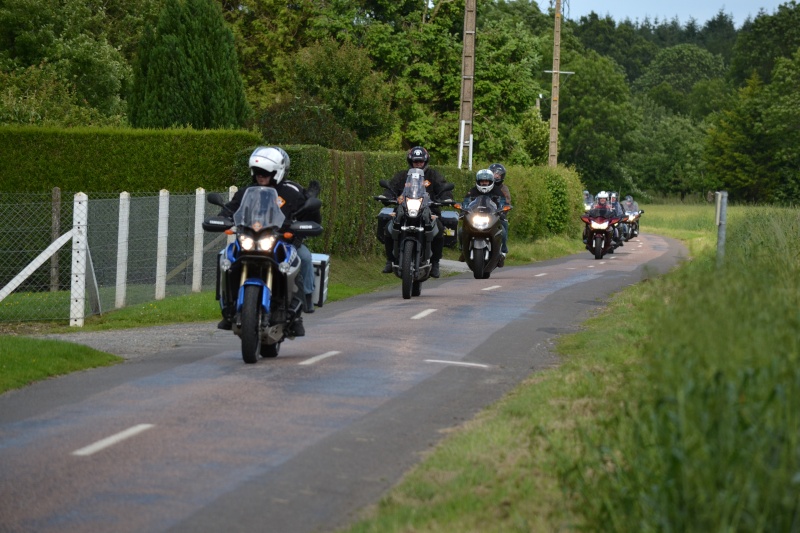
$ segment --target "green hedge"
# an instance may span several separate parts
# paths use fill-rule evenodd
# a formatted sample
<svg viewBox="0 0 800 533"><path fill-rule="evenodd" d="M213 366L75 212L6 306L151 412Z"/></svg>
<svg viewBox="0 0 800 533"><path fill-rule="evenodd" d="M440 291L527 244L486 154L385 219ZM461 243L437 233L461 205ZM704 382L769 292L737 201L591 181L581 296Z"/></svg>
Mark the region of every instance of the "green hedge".
<svg viewBox="0 0 800 533"><path fill-rule="evenodd" d="M218 190L234 183L234 153L260 143L259 135L240 130L148 130L97 128L55 129L35 127L0 127L0 192L50 192L54 186L70 192L152 192L166 189L172 192L190 192L199 187Z"/></svg>
<svg viewBox="0 0 800 533"><path fill-rule="evenodd" d="M32 127L1 127L0 132L0 192L49 192L56 186L66 193L81 191L90 193L151 192L166 189L173 193L193 192L199 186L211 191L222 191L232 184L241 187L251 182L247 166L250 153L258 144L270 144L251 132L227 130L201 131L188 129L172 130L142 130L93 128L64 130ZM315 146L283 146L292 158L288 178L307 186L312 179L320 181L325 233L308 243L315 251L333 254L364 255L380 252L375 234L376 216L382 205L371 198L382 190L378 182L407 167L404 153L342 152ZM509 216L511 236L523 239L540 239L554 234L579 235L581 228L579 216L583 209L581 192L583 187L576 172L562 167L511 167L507 168L506 184L510 187L514 209ZM455 183L454 199L461 200L474 184L475 171L484 166L475 166L473 171L438 165L433 166L442 172L447 180Z"/></svg>

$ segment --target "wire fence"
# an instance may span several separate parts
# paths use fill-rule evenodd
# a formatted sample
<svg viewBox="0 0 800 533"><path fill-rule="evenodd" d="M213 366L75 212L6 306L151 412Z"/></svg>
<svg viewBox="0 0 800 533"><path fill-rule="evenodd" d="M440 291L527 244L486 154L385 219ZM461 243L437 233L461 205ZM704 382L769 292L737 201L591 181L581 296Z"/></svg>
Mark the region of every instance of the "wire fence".
<svg viewBox="0 0 800 533"><path fill-rule="evenodd" d="M195 290L210 290L215 287L217 254L225 244L225 234L207 234L197 227L196 203L205 199L205 195L189 194L169 195L166 204L162 193L138 193L122 199L119 194L93 193L88 195L85 233L87 245L87 291L93 296L85 300L83 317L170 296L187 294ZM50 194L32 194L0 193L0 322L53 321L69 321L73 278L73 247L69 241L34 269L30 266L48 247L73 228L75 194L55 190ZM168 217L161 243L167 245L161 259L166 262L165 273L159 262L159 226L168 205ZM196 268L195 237L198 230L202 235L201 269ZM33 271L9 292L9 288L25 269ZM217 208L207 204L202 207L204 213L215 214ZM120 217L121 202L126 203L127 219ZM125 262L120 264L120 249L127 251ZM163 285L163 294L157 294L158 285ZM121 272L125 279L117 279ZM160 281L158 265L162 271Z"/></svg>

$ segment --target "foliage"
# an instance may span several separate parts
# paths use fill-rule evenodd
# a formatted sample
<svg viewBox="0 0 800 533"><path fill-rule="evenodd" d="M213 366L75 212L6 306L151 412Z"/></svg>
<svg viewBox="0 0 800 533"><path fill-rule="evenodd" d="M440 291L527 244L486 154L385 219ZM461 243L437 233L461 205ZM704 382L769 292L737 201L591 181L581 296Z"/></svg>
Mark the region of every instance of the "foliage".
<svg viewBox="0 0 800 533"><path fill-rule="evenodd" d="M473 116L473 133L476 140L475 157L488 160L505 160L521 149L530 154L526 147L537 142L536 137L526 138L525 133L536 135L535 126L526 130L518 130L521 140L510 133L536 110L536 99L544 90L537 80L536 72L541 69L541 55L542 41L532 36L520 22L513 32L498 24L490 22L482 27L476 41L476 56L481 58L475 69Z"/></svg>
<svg viewBox="0 0 800 533"><path fill-rule="evenodd" d="M625 146L627 133L632 125L632 108L627 84L620 68L616 63L590 50L581 57L569 57L569 69L576 74L562 79L559 108L559 161L574 166L591 190L610 189L609 184L620 183L622 179L620 158Z"/></svg>
<svg viewBox="0 0 800 533"><path fill-rule="evenodd" d="M0 126L0 168L4 169L0 187L1 192L50 192L56 185L66 192L153 192L165 188L173 192L192 192L198 187L220 190L235 183L233 172L234 154L243 149L251 149L260 142L257 135L246 131L140 130L91 127L74 128L67 130L55 128ZM44 175L47 179L31 179Z"/></svg>
<svg viewBox="0 0 800 533"><path fill-rule="evenodd" d="M389 133L392 120L390 109L391 97L391 85L385 83L381 74L374 71L372 63L366 51L348 43L340 45L331 38L300 50L296 53L292 62L294 66L292 84L296 89L298 100L319 102L320 107L329 111L336 124L346 131L352 131L367 146L372 139L379 139Z"/></svg>
<svg viewBox="0 0 800 533"><path fill-rule="evenodd" d="M86 3L79 0L6 0L0 8L0 70L10 73L20 73L31 67L48 65L47 85L60 84L54 93L73 93L77 104L90 110L88 115L99 114L108 117L123 114L125 107L121 94L130 76L130 69L127 62L115 47L110 44L105 33L103 14L92 11Z"/></svg>
<svg viewBox="0 0 800 533"><path fill-rule="evenodd" d="M198 129L241 127L249 117L250 109L246 101L231 31L225 25L218 5L211 0L168 0L154 33L147 31L141 43L136 64L136 77L130 100L130 124L140 128L165 128L175 126L191 126Z"/></svg>
<svg viewBox="0 0 800 533"><path fill-rule="evenodd" d="M657 280L646 301L633 297L621 307L644 318L639 336L628 340L627 366L638 370L625 373L623 385L612 398L614 410L583 426L580 450L564 456L565 481L577 497L574 508L587 530L610 529L617 531L793 531L800 503L797 474L800 469L800 417L793 407L800 395L800 385L797 305L800 298L796 285L798 245L795 238L800 222L797 211L759 208L757 214L730 220L724 265L715 269L707 253L665 280ZM746 334L740 318L747 316Z"/></svg>
<svg viewBox="0 0 800 533"><path fill-rule="evenodd" d="M753 201L771 197L775 191L775 177L771 170L773 163L771 155L772 148L764 130L759 126L762 121L764 98L764 86L755 75L738 93L738 97L733 106L715 117L708 132L704 155L710 175L728 192L732 200Z"/></svg>
<svg viewBox="0 0 800 533"><path fill-rule="evenodd" d="M10 72L0 72L0 125L25 125L70 127L92 125L105 126L124 125L125 119L120 115L111 116L105 115L95 108L84 105L69 84L65 84L58 71L53 65L45 63Z"/></svg>
<svg viewBox="0 0 800 533"><path fill-rule="evenodd" d="M730 76L738 86L744 85L754 72L764 83L769 83L777 59L781 57L788 58L792 57L800 45L800 9L795 0L779 5L773 16L761 11L751 23L742 26L732 52Z"/></svg>
<svg viewBox="0 0 800 533"><path fill-rule="evenodd" d="M677 194L684 195L692 191L701 191L714 190L717 184L707 179L703 165L703 149L704 131L688 118L672 113L645 97L635 99L636 126L630 133L631 148L626 153L623 160L626 171L631 176L635 189L658 194L673 195Z"/></svg>
<svg viewBox="0 0 800 533"><path fill-rule="evenodd" d="M683 44L661 50L634 85L635 91L645 93L657 103L675 112L687 114L689 107L689 101L688 97L696 83L723 77L724 73L724 65L721 58L695 45Z"/></svg>

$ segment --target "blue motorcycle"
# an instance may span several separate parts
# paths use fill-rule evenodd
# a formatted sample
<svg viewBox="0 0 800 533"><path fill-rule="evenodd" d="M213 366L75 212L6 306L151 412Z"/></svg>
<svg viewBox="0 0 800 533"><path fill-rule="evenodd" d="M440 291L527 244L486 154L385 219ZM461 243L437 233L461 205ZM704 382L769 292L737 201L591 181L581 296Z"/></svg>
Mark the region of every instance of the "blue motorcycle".
<svg viewBox="0 0 800 533"><path fill-rule="evenodd" d="M219 266L218 299L223 313L231 313L232 332L241 338L243 361L248 364L255 364L259 355L266 358L277 357L281 344L286 338L295 339L292 327L303 307L302 290L297 281L301 262L296 249L291 243L294 237L308 237L320 235L324 229L320 224L313 222L293 222L284 230L286 219L279 207L279 199L275 189L268 187L248 187L245 191L241 204L232 219L221 216L207 217L203 223L203 230L211 232L226 232L237 237L220 253ZM223 207L225 202L220 194L213 193L208 196L209 203ZM310 198L303 209L311 210L318 207L318 198Z"/></svg>

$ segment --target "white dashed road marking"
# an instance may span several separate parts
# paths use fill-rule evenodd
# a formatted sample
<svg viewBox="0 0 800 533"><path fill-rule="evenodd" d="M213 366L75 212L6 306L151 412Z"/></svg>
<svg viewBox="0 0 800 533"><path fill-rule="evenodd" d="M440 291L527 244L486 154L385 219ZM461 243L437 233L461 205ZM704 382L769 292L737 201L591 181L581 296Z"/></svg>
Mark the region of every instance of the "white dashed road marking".
<svg viewBox="0 0 800 533"><path fill-rule="evenodd" d="M342 352L336 351L327 352L298 363L300 365L310 365L322 360L341 353Z"/></svg>
<svg viewBox="0 0 800 533"><path fill-rule="evenodd" d="M483 368L489 368L489 365L474 363L469 363L456 361L438 360L426 359L425 362L432 363L446 364L450 365L470 367Z"/></svg>
<svg viewBox="0 0 800 533"><path fill-rule="evenodd" d="M433 313L437 311L437 309L428 309L424 311L419 313L411 318L412 320L416 320L424 318Z"/></svg>
<svg viewBox="0 0 800 533"><path fill-rule="evenodd" d="M74 455L81 456L87 456L95 453L149 429L155 426L151 424L140 424L108 437L71 453Z"/></svg>
<svg viewBox="0 0 800 533"><path fill-rule="evenodd" d="M482 289L484 291L488 291L500 288L502 286L498 285L494 285L494 286L487 287Z"/></svg>

